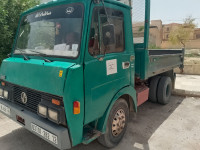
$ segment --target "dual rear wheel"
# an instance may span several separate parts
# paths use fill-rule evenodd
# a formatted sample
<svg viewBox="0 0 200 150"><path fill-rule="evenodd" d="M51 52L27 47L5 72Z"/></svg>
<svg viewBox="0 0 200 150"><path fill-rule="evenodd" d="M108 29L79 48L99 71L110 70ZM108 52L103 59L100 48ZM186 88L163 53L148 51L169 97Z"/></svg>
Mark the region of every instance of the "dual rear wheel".
<svg viewBox="0 0 200 150"><path fill-rule="evenodd" d="M150 84L149 89L150 87L149 96L149 100L155 103L156 102L157 102L164 105L168 104L170 100L172 89L172 81L170 77L166 76L155 76L157 77L153 77L150 81Z"/></svg>

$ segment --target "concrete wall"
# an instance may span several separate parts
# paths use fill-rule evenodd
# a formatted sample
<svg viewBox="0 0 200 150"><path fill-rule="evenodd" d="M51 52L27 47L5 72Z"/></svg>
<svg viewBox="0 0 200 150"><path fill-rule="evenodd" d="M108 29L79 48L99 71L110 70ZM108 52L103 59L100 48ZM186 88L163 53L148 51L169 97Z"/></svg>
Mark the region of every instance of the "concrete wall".
<svg viewBox="0 0 200 150"><path fill-rule="evenodd" d="M191 65L186 65L184 66L184 70L183 74L194 75L200 75L200 65L196 64L198 65L193 65L195 64ZM179 68L176 68L175 71L176 73L180 74L181 73Z"/></svg>

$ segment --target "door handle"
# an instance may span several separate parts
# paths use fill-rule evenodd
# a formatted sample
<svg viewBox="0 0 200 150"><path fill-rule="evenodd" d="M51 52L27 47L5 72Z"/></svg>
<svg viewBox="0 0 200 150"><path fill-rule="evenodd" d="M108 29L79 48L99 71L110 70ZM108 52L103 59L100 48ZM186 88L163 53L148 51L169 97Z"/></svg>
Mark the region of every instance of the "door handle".
<svg viewBox="0 0 200 150"><path fill-rule="evenodd" d="M130 62L123 62L122 65L123 69L128 69L130 66Z"/></svg>

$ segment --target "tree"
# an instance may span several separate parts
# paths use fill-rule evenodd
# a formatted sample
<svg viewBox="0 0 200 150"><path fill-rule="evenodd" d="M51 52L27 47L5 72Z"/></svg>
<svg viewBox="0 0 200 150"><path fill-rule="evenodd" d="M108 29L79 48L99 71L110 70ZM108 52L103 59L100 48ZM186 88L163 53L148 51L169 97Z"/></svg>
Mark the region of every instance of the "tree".
<svg viewBox="0 0 200 150"><path fill-rule="evenodd" d="M6 57L8 53L10 53L12 48L14 37L16 33L17 28L20 15L22 12L40 3L39 2L38 0L0 0L0 62Z"/></svg>
<svg viewBox="0 0 200 150"><path fill-rule="evenodd" d="M185 49L186 43L187 42L188 42L190 38L191 33L195 30L194 29L196 26L194 22L195 20L196 19L192 18L192 16L190 16L185 19L183 24L178 27L178 28L173 30L169 35L169 40L172 44L176 45L174 44L182 44Z"/></svg>

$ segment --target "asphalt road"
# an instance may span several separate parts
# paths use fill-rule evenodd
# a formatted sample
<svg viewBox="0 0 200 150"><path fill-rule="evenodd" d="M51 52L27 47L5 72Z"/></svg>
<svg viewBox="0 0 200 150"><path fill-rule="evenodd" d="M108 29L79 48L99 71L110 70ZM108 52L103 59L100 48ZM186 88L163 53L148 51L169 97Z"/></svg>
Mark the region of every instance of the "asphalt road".
<svg viewBox="0 0 200 150"><path fill-rule="evenodd" d="M124 138L122 141L114 150L167 150L173 150L177 149L186 150L198 150L200 146L200 116L199 118L200 110L200 99L192 98L172 97L170 104L163 106L147 102L138 108L138 114L131 113L130 119L129 126ZM31 133L1 114L0 115L0 149L3 150L44 150L58 150L52 146ZM72 150L102 150L106 149L95 141L86 146L81 144L73 148Z"/></svg>

